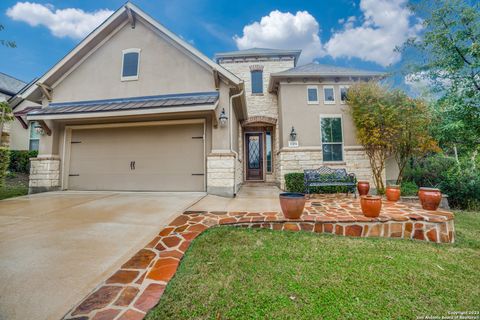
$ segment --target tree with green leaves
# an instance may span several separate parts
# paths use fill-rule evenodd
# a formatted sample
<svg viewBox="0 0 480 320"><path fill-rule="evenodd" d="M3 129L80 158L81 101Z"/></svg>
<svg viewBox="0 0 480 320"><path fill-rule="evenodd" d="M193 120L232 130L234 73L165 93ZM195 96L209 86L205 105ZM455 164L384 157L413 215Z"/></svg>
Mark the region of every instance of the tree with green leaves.
<svg viewBox="0 0 480 320"><path fill-rule="evenodd" d="M0 39L0 44L7 47L11 48L15 48L16 46L16 45L15 41L8 40L2 39ZM5 29L4 25L0 24L0 31L3 31Z"/></svg>
<svg viewBox="0 0 480 320"><path fill-rule="evenodd" d="M398 98L397 102L399 103L396 107L398 112L397 119L398 123L401 127L393 142L393 148L392 152L399 169L399 173L397 179L397 184L401 184L405 167L412 157L418 156L422 156L429 152L438 151L437 143L431 135L430 130L432 121L431 114L427 104L421 99L414 99L409 97L405 92L397 92Z"/></svg>
<svg viewBox="0 0 480 320"><path fill-rule="evenodd" d="M4 101L0 102L0 134L1 132L0 139L0 148L4 143L4 139L5 141L4 135L5 133L3 132L4 126L7 122L13 121L14 119L12 112L12 110L8 103Z"/></svg>
<svg viewBox="0 0 480 320"><path fill-rule="evenodd" d="M389 92L387 89L376 82L360 82L351 86L347 93L347 104L357 131L357 138L359 142L363 147L371 165L372 173L377 192L382 193L385 189L385 184L383 178L386 162L394 150L394 145L395 138L399 136L402 127L398 121L398 117L399 111L395 108L398 104L398 92Z"/></svg>
<svg viewBox="0 0 480 320"><path fill-rule="evenodd" d="M357 130L357 138L364 149L370 161L375 184L378 191L382 192L385 187L383 177L386 162L389 157L393 156L399 168L397 183L401 184L403 171L409 160L414 156L420 156L437 149L435 141L429 133L429 127L431 123L431 118L428 107L423 100L410 98L406 93L400 90L392 90L375 82L359 82L350 87L347 93L347 101L352 118Z"/></svg>
<svg viewBox="0 0 480 320"><path fill-rule="evenodd" d="M411 6L416 15L423 19L424 32L420 37L408 40L402 49L407 56L414 55L407 67L407 73L419 75L430 83L430 91L439 99L432 103L434 120L432 130L441 147L448 151L454 149L456 154L457 149L465 154L477 154L480 144L480 2L465 0L424 0Z"/></svg>

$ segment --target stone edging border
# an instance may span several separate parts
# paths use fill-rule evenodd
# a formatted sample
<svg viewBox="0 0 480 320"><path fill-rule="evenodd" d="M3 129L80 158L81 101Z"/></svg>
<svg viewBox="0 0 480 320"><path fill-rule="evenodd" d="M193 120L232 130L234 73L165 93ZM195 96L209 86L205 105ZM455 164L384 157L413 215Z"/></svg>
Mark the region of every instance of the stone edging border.
<svg viewBox="0 0 480 320"><path fill-rule="evenodd" d="M222 212L188 211L179 216L166 227L148 244L125 263L112 275L67 314L64 319L85 320L89 319L100 320L112 319L121 320L136 320L143 319L148 311L158 303L168 283L174 275L185 253L193 240L210 227L225 225L252 228L265 228L274 230L305 231L359 237L386 237L412 239L441 243L452 243L455 237L453 215L445 211L438 215L426 214L427 216L412 214L408 217L397 215L375 218L368 218L361 216L338 218L321 217L314 215L315 208L310 205L300 220L286 220L280 212Z"/></svg>

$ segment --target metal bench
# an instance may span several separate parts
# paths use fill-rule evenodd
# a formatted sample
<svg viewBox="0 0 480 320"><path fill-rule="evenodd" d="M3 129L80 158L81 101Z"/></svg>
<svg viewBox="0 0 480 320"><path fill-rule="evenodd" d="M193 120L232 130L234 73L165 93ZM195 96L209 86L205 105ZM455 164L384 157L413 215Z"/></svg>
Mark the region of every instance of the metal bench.
<svg viewBox="0 0 480 320"><path fill-rule="evenodd" d="M356 177L354 173L347 173L346 169L334 169L324 166L317 169L312 169L304 170L304 180L305 190L307 194L310 194L310 187L337 186L345 186L347 191L347 196L350 191L356 196Z"/></svg>

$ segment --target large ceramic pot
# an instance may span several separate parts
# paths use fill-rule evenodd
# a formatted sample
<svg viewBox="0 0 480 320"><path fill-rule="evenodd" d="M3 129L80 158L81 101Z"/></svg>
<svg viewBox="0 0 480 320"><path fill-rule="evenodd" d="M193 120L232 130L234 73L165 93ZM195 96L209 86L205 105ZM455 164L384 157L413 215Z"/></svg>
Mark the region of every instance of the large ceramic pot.
<svg viewBox="0 0 480 320"><path fill-rule="evenodd" d="M359 193L360 196L367 195L369 191L370 187L369 182L367 181L358 181L357 185L357 189Z"/></svg>
<svg viewBox="0 0 480 320"><path fill-rule="evenodd" d="M395 202L399 200L401 195L401 193L400 186L396 185L391 185L386 187L386 197L388 201L393 201Z"/></svg>
<svg viewBox="0 0 480 320"><path fill-rule="evenodd" d="M380 196L366 195L360 197L360 201L361 207L363 214L367 217L378 217L380 213L382 205L382 201Z"/></svg>
<svg viewBox="0 0 480 320"><path fill-rule="evenodd" d="M286 218L291 219L298 219L302 215L304 208L306 200L305 195L301 193L282 193L279 195L281 208L283 213Z"/></svg>
<svg viewBox="0 0 480 320"><path fill-rule="evenodd" d="M438 208L442 198L442 195L440 190L435 188L425 188L423 187L419 189L418 195L423 209L428 210L434 211Z"/></svg>

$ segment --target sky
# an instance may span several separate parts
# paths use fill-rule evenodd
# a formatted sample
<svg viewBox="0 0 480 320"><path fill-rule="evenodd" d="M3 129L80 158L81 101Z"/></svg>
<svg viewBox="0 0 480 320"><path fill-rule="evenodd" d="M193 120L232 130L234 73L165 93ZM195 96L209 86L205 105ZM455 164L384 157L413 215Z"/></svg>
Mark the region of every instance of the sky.
<svg viewBox="0 0 480 320"><path fill-rule="evenodd" d="M393 51L409 37L422 35L421 20L407 9L407 0L289 0L244 0L240 1L208 0L135 0L131 1L169 29L179 35L212 59L215 53L257 47L287 49L303 49L299 64L314 62L379 71L397 70L402 60L401 53ZM81 41L85 36L125 2L113 0L99 1L82 0L46 1L39 0L21 1L2 0L0 4L0 22L5 28L0 33L0 39L16 41L17 47L13 49L0 46L0 71L27 82L42 75Z"/></svg>

